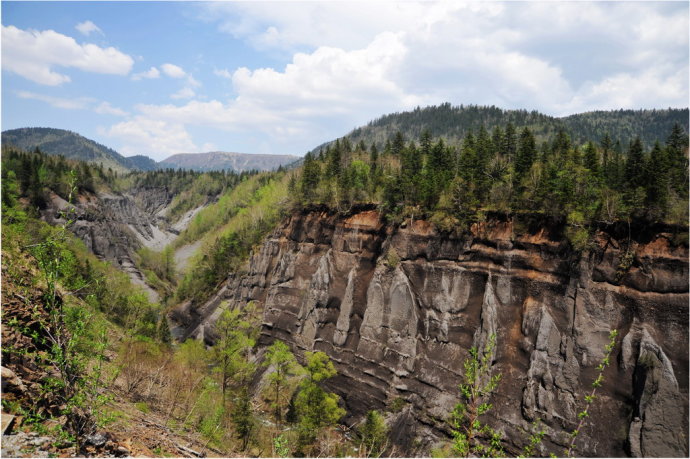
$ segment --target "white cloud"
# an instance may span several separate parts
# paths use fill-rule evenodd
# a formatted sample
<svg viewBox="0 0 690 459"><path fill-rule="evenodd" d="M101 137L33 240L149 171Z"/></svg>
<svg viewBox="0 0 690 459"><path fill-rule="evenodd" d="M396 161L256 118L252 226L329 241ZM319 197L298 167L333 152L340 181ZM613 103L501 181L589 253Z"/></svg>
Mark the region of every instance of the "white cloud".
<svg viewBox="0 0 690 459"><path fill-rule="evenodd" d="M13 26L2 26L2 68L20 75L25 78L40 84L54 86L70 81L70 77L52 70L56 67L72 67L84 71L105 74L125 75L129 73L133 64L133 59L129 56L112 47L102 48L93 44L78 44L74 39L51 30L41 31L19 29Z"/></svg>
<svg viewBox="0 0 690 459"><path fill-rule="evenodd" d="M243 150L300 153L385 113L445 102L531 109L557 115L600 109L686 106L688 98L688 29L687 6L650 3L524 2L440 2L436 3L388 2L347 3L339 2L303 2L298 9L291 3L236 2L201 4L202 13L222 30L260 50L289 56L283 68L241 68L231 71L220 64L213 74L231 81L235 92L232 99L195 100L192 76L174 64L159 67L164 74L187 82L174 98L193 98L177 104L137 104L137 120L162 121L167 126L208 128L238 133L233 138L249 139Z"/></svg>
<svg viewBox="0 0 690 459"><path fill-rule="evenodd" d="M202 84L192 76L188 74L187 79L187 84L193 87L200 87Z"/></svg>
<svg viewBox="0 0 690 459"><path fill-rule="evenodd" d="M567 114L595 110L605 110L613 107L627 109L678 107L684 106L678 103L679 96L688 99L688 69L682 70L672 74L666 74L655 69L650 69L643 73L638 75L623 73L610 76L600 81L586 84L577 92L573 98L561 107L560 114Z"/></svg>
<svg viewBox="0 0 690 459"><path fill-rule="evenodd" d="M71 110L91 110L98 114L121 116L126 116L129 114L120 108L114 107L109 103L104 101L99 102L97 99L89 97L81 97L65 98L25 91L17 91L16 95L21 98L42 101L56 108Z"/></svg>
<svg viewBox="0 0 690 459"><path fill-rule="evenodd" d="M35 100L47 103L52 106L58 108L72 110L76 110L89 109L96 101L96 99L85 97L67 98L63 98L42 94L40 94L28 91L17 91L16 93L19 98Z"/></svg>
<svg viewBox="0 0 690 459"><path fill-rule="evenodd" d="M95 107L94 111L99 114L104 114L117 116L124 117L128 115L128 112L116 107L111 106L111 104L107 102L102 102Z"/></svg>
<svg viewBox="0 0 690 459"><path fill-rule="evenodd" d="M149 156L157 160L161 160L175 153L199 151L183 125L159 120L153 120L141 117L136 117L130 120L118 123L106 130L102 130L100 134L120 140L124 143L117 151L126 156L141 154Z"/></svg>
<svg viewBox="0 0 690 459"><path fill-rule="evenodd" d="M215 75L226 79L232 79L232 73L226 69L215 69L214 72Z"/></svg>
<svg viewBox="0 0 690 459"><path fill-rule="evenodd" d="M194 98L196 94L194 90L188 87L184 87L175 93L170 96L173 99L189 99Z"/></svg>
<svg viewBox="0 0 690 459"><path fill-rule="evenodd" d="M103 35L102 30L95 24L92 21L88 20L78 24L74 27L82 34L88 36L93 32L97 32Z"/></svg>
<svg viewBox="0 0 690 459"><path fill-rule="evenodd" d="M148 71L144 72L137 73L132 76L132 80L139 81L137 80L146 79L156 79L160 77L160 72L157 68L152 66Z"/></svg>
<svg viewBox="0 0 690 459"><path fill-rule="evenodd" d="M161 69L168 77L179 79L183 78L187 76L186 72L180 67L176 65L168 63L164 63L166 64L161 65Z"/></svg>

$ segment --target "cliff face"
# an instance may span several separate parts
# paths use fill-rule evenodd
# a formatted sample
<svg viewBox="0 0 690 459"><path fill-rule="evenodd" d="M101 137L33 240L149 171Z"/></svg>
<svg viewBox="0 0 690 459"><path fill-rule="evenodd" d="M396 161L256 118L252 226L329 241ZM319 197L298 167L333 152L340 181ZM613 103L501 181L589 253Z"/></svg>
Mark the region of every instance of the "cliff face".
<svg viewBox="0 0 690 459"><path fill-rule="evenodd" d="M159 250L176 237L175 229L168 230L164 214L173 197L163 188L141 188L132 190L124 194L99 193L98 195L81 195L74 206L74 212L66 215L74 221L70 227L71 231L82 240L90 251L100 258L111 262L130 275L133 282L143 287L147 292L151 301L157 302L159 298L157 293L145 284L144 277L134 264L134 252L142 246L146 246L155 250ZM62 224L65 220L65 210L72 208L66 201L52 193L49 206L43 213L44 220L52 224Z"/></svg>
<svg viewBox="0 0 690 459"><path fill-rule="evenodd" d="M343 396L351 423L368 410L385 408L398 398L408 403L393 418L395 440L407 454L423 454L448 430L445 419L458 399L458 384L462 382L463 363L471 346L483 347L491 333L497 336L494 371L503 374L488 421L505 433L511 449L524 445L532 421L540 418L548 433L543 446L559 455L568 440L607 344L609 329L619 329L619 340L590 416L592 423L578 437L579 456L688 456L688 247L673 245L667 232L632 239L605 232L596 233L596 246L589 255L577 258L555 225L516 228L511 221L493 220L474 227L470 236L456 238L441 234L425 221L407 222L399 227L385 226L376 210L363 210L346 217L318 211L294 215L272 234L251 259L246 273L230 279L214 299L196 309L184 304L176 313L177 321L190 324L186 334L213 340L212 324L221 312L219 306L238 307L255 300L264 310L261 343L284 339L301 358L306 350L324 350L336 363L339 374L328 387Z"/></svg>

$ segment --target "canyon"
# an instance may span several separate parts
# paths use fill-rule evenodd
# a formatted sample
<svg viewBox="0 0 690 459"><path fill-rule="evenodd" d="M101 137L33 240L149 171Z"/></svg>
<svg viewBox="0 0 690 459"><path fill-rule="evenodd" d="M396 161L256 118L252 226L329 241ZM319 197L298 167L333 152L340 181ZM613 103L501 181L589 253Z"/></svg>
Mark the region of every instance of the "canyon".
<svg viewBox="0 0 690 459"><path fill-rule="evenodd" d="M546 432L540 453L562 453L576 426L613 328L619 331L618 339L588 420L578 437L578 456L688 456L688 444L688 264L687 231L671 225L607 225L596 232L588 251L574 252L564 233L564 223L539 215L522 214L511 217L494 213L462 234L443 232L424 219L387 222L374 205L360 205L343 214L318 205L295 211L262 242L242 269L232 273L207 302L187 301L172 308L167 317L174 339L196 338L210 345L215 342L214 323L226 308L242 308L252 301L264 312L255 360L260 361L265 348L277 339L287 342L302 363L307 351L322 350L334 361L339 375L327 383L328 389L340 395L347 410L343 423L355 426L370 409L386 410L396 449L407 455L428 455L452 434L447 418L459 399L458 385L463 382L463 365L472 347L483 349L492 335L497 337L491 372L502 376L486 419L505 436L509 454L518 454L536 423ZM142 245L158 251L174 240L200 208L193 209L173 223L165 215L173 197L163 188L152 187L80 197L72 216L72 230L98 257L112 262L146 290L153 303L161 299L136 266L134 252ZM54 194L43 218L53 224L62 224L68 204ZM198 244L180 248L176 256L179 264L198 249Z"/></svg>
<svg viewBox="0 0 690 459"><path fill-rule="evenodd" d="M491 371L502 376L487 420L508 439L508 452L516 455L527 440L533 422L538 420L546 433L540 452L562 454L589 392L612 329L618 330L619 338L587 421L577 440L579 456L688 456L688 250L683 229L670 226L609 225L597 231L591 248L581 254L573 251L563 233L563 224L541 216L508 217L493 214L463 234L446 234L424 220L406 220L400 224L386 223L374 206L361 206L343 215L318 206L293 213L253 254L244 270L231 274L219 291L203 304L182 303L169 316L181 338L192 337L214 343L213 323L225 308L241 308L251 301L264 310L259 350L277 339L287 342L302 362L306 351L323 350L336 363L338 374L327 387L341 396L347 408L346 424L354 424L370 409L390 409L389 422L396 446L407 455L426 455L451 433L446 419L459 399L458 385L462 382L463 364L472 345L482 350L492 335L497 336Z"/></svg>

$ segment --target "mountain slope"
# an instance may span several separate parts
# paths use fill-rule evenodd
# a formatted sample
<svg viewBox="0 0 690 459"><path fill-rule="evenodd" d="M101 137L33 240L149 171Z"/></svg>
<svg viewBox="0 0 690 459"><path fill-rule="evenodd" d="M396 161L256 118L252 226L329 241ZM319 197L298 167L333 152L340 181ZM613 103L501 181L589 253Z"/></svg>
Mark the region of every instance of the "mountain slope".
<svg viewBox="0 0 690 459"><path fill-rule="evenodd" d="M678 123L688 131L688 109L598 111L572 115L561 118L553 117L536 111L518 110L505 110L495 107L467 105L453 106L449 103L385 115L351 131L347 136L354 145L363 140L367 146L374 142L381 146L399 130L409 139L417 139L424 130L428 129L433 137L442 137L452 143L458 143L470 129L476 134L483 124L490 131L496 126L504 127L509 122L518 128L526 126L532 130L538 141L550 139L561 127L566 129L575 143L581 143L587 140L599 141L607 131L614 142L619 139L624 149L635 136L639 135L644 144L649 148L657 139L663 142L674 124ZM312 151L317 152L333 142L327 142Z"/></svg>
<svg viewBox="0 0 690 459"><path fill-rule="evenodd" d="M238 172L253 170L272 170L291 163L299 159L297 156L287 155L261 154L251 154L216 151L218 152L198 153L182 153L173 155L166 159L158 163L160 168L188 169L199 171L224 170L232 170Z"/></svg>
<svg viewBox="0 0 690 459"><path fill-rule="evenodd" d="M116 171L125 171L138 168L134 164L114 150L73 132L65 130L52 128L21 128L2 132L2 145L10 145L23 150L31 150L38 148L43 152L50 155L62 155L69 159L75 159L100 164L105 168L109 167Z"/></svg>
<svg viewBox="0 0 690 459"><path fill-rule="evenodd" d="M158 169L158 163L154 160L147 156L143 155L134 155L136 156L127 157L126 159L132 168L143 171L153 171Z"/></svg>

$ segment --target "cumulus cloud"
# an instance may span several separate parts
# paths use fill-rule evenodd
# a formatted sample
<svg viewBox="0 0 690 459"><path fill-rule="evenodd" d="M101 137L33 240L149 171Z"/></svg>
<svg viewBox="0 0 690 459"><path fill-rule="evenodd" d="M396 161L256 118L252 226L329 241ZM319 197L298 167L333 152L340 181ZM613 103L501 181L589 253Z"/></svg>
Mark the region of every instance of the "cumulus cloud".
<svg viewBox="0 0 690 459"><path fill-rule="evenodd" d="M72 38L52 30L40 31L20 29L14 26L6 26L2 25L2 68L42 85L56 86L71 81L69 76L55 71L53 67L73 67L83 71L104 74L127 75L130 71L134 62L132 58L113 47L103 48L93 44L79 44Z"/></svg>
<svg viewBox="0 0 690 459"><path fill-rule="evenodd" d="M339 2L306 2L299 7L280 3L245 2L201 4L206 19L217 22L219 29L263 51L270 50L290 56L283 68L217 68L213 74L231 81L235 92L232 99L195 100L189 74L172 63L159 68L169 77L188 80L186 87L173 95L173 99L192 99L176 104L142 104L135 106L139 120L157 120L176 127L198 126L243 133L254 138L254 149L300 153L385 113L445 102L534 109L556 116L596 109L646 108L688 105L688 30L687 5L662 5L650 3L481 3L477 2L401 3L377 2L352 5Z"/></svg>
<svg viewBox="0 0 690 459"><path fill-rule="evenodd" d="M75 27L82 35L89 36L92 32L97 32L103 35L102 30L95 24L92 21L88 20L83 22L76 25Z"/></svg>
<svg viewBox="0 0 690 459"><path fill-rule="evenodd" d="M156 79L160 77L160 72L157 68L152 66L148 71L137 73L132 76L132 80L139 81L137 80L146 79Z"/></svg>
<svg viewBox="0 0 690 459"><path fill-rule="evenodd" d="M154 120L142 117L136 117L130 120L118 123L105 130L101 130L100 134L122 141L123 145L118 151L126 156L142 154L161 160L175 153L199 151L197 147L192 140L190 135L182 124L171 123L161 120Z"/></svg>
<svg viewBox="0 0 690 459"><path fill-rule="evenodd" d="M169 77L178 79L183 78L187 76L186 72L180 67L176 65L168 63L164 63L166 64L161 65L161 70Z"/></svg>

